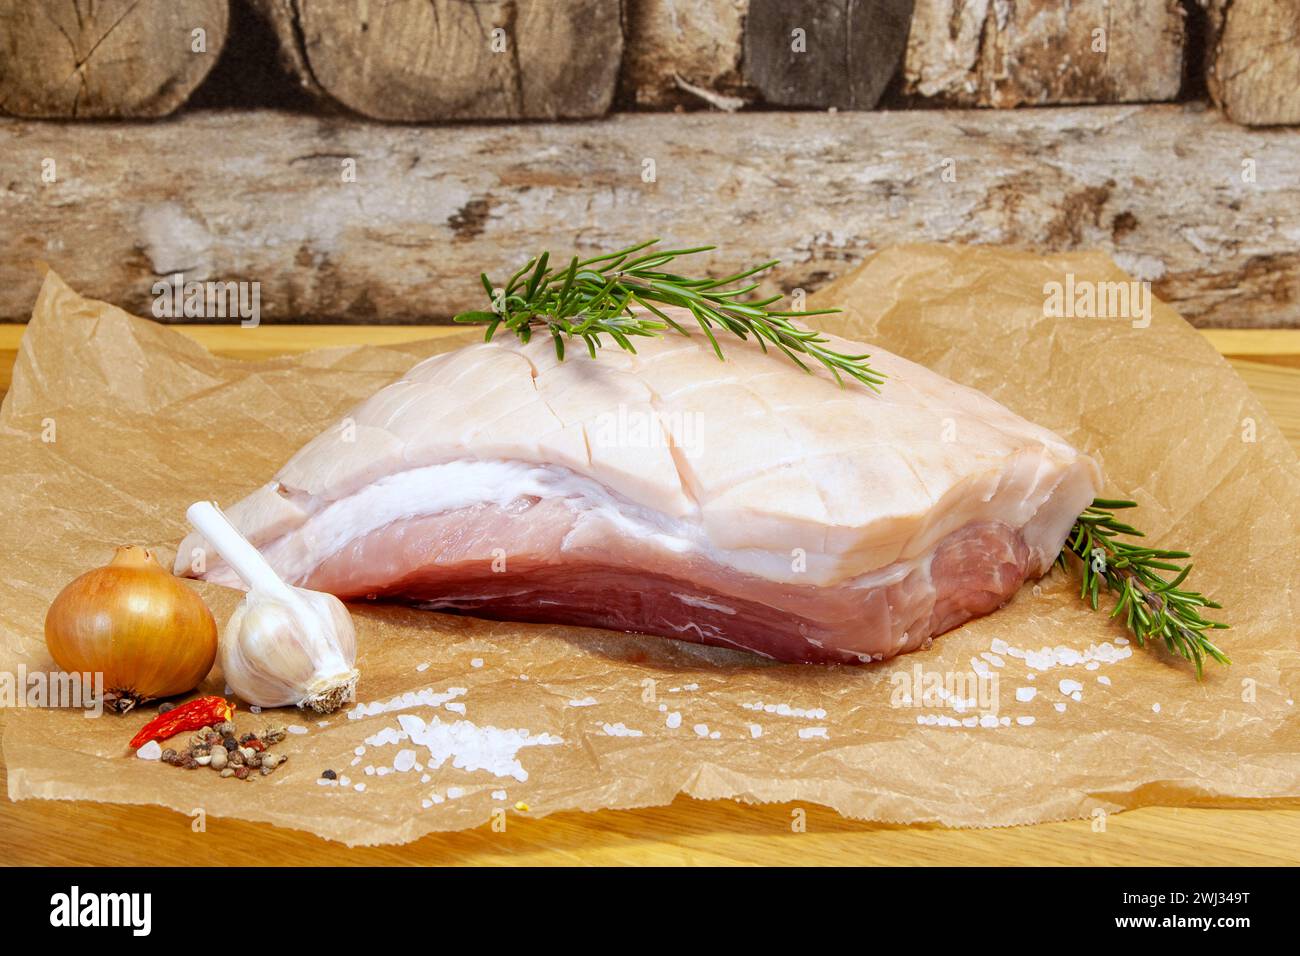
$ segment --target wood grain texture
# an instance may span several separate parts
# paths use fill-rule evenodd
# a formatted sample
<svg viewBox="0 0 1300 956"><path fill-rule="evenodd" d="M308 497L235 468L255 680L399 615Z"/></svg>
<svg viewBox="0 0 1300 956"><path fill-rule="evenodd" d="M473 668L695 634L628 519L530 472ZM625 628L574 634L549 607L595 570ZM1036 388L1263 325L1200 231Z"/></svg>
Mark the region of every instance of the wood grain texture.
<svg viewBox="0 0 1300 956"><path fill-rule="evenodd" d="M1207 84L1212 97L1235 122L1250 125L1300 124L1300 0L1202 0L1202 6L1208 3L1209 29L1206 70Z"/></svg>
<svg viewBox="0 0 1300 956"><path fill-rule="evenodd" d="M703 802L682 797L666 808L556 815L538 819L512 815L504 833L488 828L433 835L403 846L347 848L304 833L232 820L208 819L205 832L193 832L191 817L158 808L57 801L0 801L0 863L11 865L274 865L297 866L394 865L988 865L1252 866L1300 864L1300 807L1285 805L1264 809L1146 808L1110 816L1100 832L1087 820L1000 829L968 830L884 825L850 821L820 807L791 804L749 805L726 801ZM1300 450L1300 368L1260 364L1257 357L1300 361L1300 332L1215 332L1210 341L1244 351L1252 361L1232 361L1295 446ZM182 330L213 350L246 358L328 345L401 342L413 337L455 334L446 328L238 328L202 325ZM7 382L21 326L0 326L0 381ZM791 831L794 810L806 812L806 832Z"/></svg>
<svg viewBox="0 0 1300 956"><path fill-rule="evenodd" d="M625 50L619 86L630 106L660 110L681 105L701 105L701 99L687 91L679 80L703 90L748 99L754 96L741 77L741 66L744 44L744 22L749 0L625 0Z"/></svg>
<svg viewBox="0 0 1300 956"><path fill-rule="evenodd" d="M169 114L183 104L216 63L226 39L229 14L226 0L43 0L0 0L0 110L14 116L41 118L80 118L161 117Z"/></svg>
<svg viewBox="0 0 1300 956"><path fill-rule="evenodd" d="M620 0L475 0L397 0L376 4L359 4L351 0L254 0L279 37L284 62L306 90L370 118L399 121L523 118L545 119L595 117L607 112L616 88L623 47Z"/></svg>
<svg viewBox="0 0 1300 956"><path fill-rule="evenodd" d="M904 91L955 105L1010 107L1028 105L1156 101L1176 99L1183 73L1184 15L1178 0L1021 0L1009 4L995 0L917 0L904 69Z"/></svg>
<svg viewBox="0 0 1300 956"><path fill-rule="evenodd" d="M263 321L435 322L482 301L477 272L504 278L536 250L602 252L653 235L684 245L723 243L695 266L724 275L770 258L782 259L764 289L815 289L883 246L915 241L993 243L1046 251L1100 248L1196 325L1300 327L1300 162L1300 129L1243 130L1218 114L1170 105L1012 111L912 111L896 113L621 114L592 123L403 127L275 113L190 113L167 124L66 125L0 120L0 321L26 320L40 280L30 261L44 258L85 293L149 315L155 281L179 270L189 279L260 281ZM59 180L42 181L44 159L57 159ZM347 164L355 162L355 181L344 181Z"/></svg>
<svg viewBox="0 0 1300 956"><path fill-rule="evenodd" d="M772 105L867 110L874 108L904 57L914 0L750 0L744 31L744 70L746 78Z"/></svg>

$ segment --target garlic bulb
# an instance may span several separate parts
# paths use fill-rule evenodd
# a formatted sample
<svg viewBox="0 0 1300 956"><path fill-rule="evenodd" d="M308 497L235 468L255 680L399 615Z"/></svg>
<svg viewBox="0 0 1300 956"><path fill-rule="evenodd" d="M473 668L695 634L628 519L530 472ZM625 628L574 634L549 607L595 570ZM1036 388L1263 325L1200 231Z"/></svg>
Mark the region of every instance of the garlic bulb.
<svg viewBox="0 0 1300 956"><path fill-rule="evenodd" d="M220 659L227 683L234 692L249 702L263 707L293 705L327 714L353 699L358 672L355 668L356 644L353 623L345 606L334 595L286 585L254 547L243 537L212 502L197 502L188 509L186 517L249 587L248 595L228 620L220 645Z"/></svg>

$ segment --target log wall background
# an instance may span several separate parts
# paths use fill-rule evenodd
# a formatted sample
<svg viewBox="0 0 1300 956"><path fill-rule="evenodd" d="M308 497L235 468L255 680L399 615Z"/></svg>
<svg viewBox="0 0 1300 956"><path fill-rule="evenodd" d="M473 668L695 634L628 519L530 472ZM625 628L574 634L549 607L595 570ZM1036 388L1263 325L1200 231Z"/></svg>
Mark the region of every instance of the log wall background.
<svg viewBox="0 0 1300 956"><path fill-rule="evenodd" d="M1300 0L508 0L0 0L0 120L0 321L24 321L36 292L32 259L49 261L80 289L148 314L154 281L179 270L190 280L259 281L264 321L436 322L477 301L476 272L502 275L538 249L592 251L658 234L681 243L721 242L707 266L723 270L775 256L784 260L769 286L812 290L884 245L921 240L1006 244L1046 251L1101 247L1198 325L1300 327Z"/></svg>

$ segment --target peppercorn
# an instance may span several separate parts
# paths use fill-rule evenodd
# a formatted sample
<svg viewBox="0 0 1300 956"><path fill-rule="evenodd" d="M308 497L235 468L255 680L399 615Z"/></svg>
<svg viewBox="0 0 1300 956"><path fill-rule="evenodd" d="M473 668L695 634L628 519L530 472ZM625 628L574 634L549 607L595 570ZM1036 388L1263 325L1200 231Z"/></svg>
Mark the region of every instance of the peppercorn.
<svg viewBox="0 0 1300 956"><path fill-rule="evenodd" d="M160 704L158 708L158 713L163 714L167 713L176 708L177 704L171 701L167 701Z"/></svg>
<svg viewBox="0 0 1300 956"><path fill-rule="evenodd" d="M224 748L228 751L234 751L238 749L238 744L234 737L226 737L223 741Z"/></svg>
<svg viewBox="0 0 1300 956"><path fill-rule="evenodd" d="M337 779L337 775L335 771L331 769L325 769L321 775L323 779L333 780Z"/></svg>
<svg viewBox="0 0 1300 956"><path fill-rule="evenodd" d="M247 779L250 773L249 767L244 766L240 766L235 769L234 774L235 777L242 780Z"/></svg>
<svg viewBox="0 0 1300 956"><path fill-rule="evenodd" d="M236 767L244 765L245 761L244 755L240 750L236 749L228 752L228 763Z"/></svg>
<svg viewBox="0 0 1300 956"><path fill-rule="evenodd" d="M262 761L263 759L261 754L254 753L252 756L246 758L245 765L251 768L257 768L262 766Z"/></svg>
<svg viewBox="0 0 1300 956"><path fill-rule="evenodd" d="M224 738L229 737L234 737L236 731L236 727L234 723L229 721L225 721L218 724L214 727L215 732Z"/></svg>
<svg viewBox="0 0 1300 956"><path fill-rule="evenodd" d="M258 738L265 744L274 744L283 741L288 733L284 727L276 726L264 728Z"/></svg>
<svg viewBox="0 0 1300 956"><path fill-rule="evenodd" d="M171 763L177 756L177 751L171 748L167 748L162 751L160 759L164 762Z"/></svg>
<svg viewBox="0 0 1300 956"><path fill-rule="evenodd" d="M223 748L217 748L212 751L209 759L211 767L218 770L224 769L228 762L228 752Z"/></svg>

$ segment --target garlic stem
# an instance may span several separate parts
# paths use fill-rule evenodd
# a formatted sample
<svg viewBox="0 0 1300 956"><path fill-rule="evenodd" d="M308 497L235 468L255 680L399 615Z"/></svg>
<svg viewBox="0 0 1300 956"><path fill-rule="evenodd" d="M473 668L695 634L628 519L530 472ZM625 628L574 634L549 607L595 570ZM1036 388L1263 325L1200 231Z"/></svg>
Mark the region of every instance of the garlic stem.
<svg viewBox="0 0 1300 956"><path fill-rule="evenodd" d="M214 502L200 501L191 505L185 514L190 523L231 567L250 589L273 595L294 606L300 603L297 595L290 586L283 581L258 550L244 538Z"/></svg>

